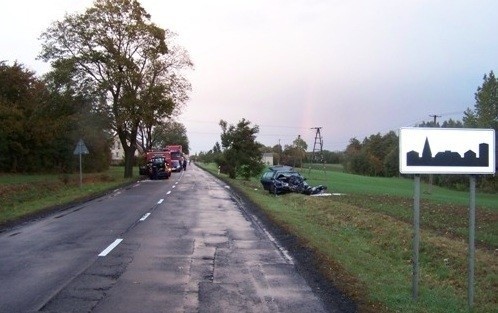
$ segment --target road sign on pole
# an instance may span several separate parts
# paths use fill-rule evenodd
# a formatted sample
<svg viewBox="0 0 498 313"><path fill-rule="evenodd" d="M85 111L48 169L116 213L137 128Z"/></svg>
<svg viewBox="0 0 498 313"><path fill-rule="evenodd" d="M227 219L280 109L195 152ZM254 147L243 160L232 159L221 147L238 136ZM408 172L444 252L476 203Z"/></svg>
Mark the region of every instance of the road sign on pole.
<svg viewBox="0 0 498 313"><path fill-rule="evenodd" d="M79 185L81 189L82 185L82 154L89 154L89 151L83 141L83 139L80 139L77 144L75 149L74 150L73 154L75 155L79 155L79 162L80 178Z"/></svg>
<svg viewBox="0 0 498 313"><path fill-rule="evenodd" d="M75 155L82 154L89 154L89 151L86 146L83 140L81 139L80 139L77 144L75 149L74 150L73 154Z"/></svg>
<svg viewBox="0 0 498 313"><path fill-rule="evenodd" d="M400 128L400 143L399 148L400 172L403 174L494 174L496 170L495 161L495 133L494 129L475 129L461 128L457 129L439 128Z"/></svg>
<svg viewBox="0 0 498 313"><path fill-rule="evenodd" d="M476 174L495 174L497 168L496 163L496 135L494 129L473 129L463 128L459 129L437 128L401 128L399 135L399 156L400 174L414 174L415 183L413 216L414 222L413 259L413 277L412 281L413 301L418 299L419 270L420 212L420 174L469 174L470 178L469 223L468 274L468 307L472 309L474 298L475 235L475 198Z"/></svg>

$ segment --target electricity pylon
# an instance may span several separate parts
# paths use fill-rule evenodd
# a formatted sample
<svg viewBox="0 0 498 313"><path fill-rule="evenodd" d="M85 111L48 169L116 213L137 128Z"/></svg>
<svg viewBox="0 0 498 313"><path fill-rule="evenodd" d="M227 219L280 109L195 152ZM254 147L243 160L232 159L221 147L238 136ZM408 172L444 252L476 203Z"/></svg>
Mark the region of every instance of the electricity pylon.
<svg viewBox="0 0 498 313"><path fill-rule="evenodd" d="M310 129L315 129L316 131L313 150L310 163L309 174L311 173L311 169L313 165L313 163L319 163L319 162L323 164L323 170L325 174L325 169L323 153L323 139L320 131L322 127L314 127Z"/></svg>

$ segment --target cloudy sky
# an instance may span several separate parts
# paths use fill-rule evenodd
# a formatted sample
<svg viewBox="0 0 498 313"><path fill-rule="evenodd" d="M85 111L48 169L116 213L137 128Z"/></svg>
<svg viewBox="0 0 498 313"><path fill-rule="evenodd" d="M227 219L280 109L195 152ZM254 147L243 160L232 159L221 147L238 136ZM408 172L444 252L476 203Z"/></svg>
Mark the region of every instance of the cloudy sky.
<svg viewBox="0 0 498 313"><path fill-rule="evenodd" d="M181 1L159 0L141 0L143 7L151 14L153 22L178 34L176 42L189 52L195 68L187 73L193 88L190 99L178 120L186 126L192 152L209 151L220 138L220 118L233 125L244 118L260 128L257 140L267 146L288 145L300 134L312 151L315 137L314 127L321 127L325 150L344 150L351 138L362 140L367 136L414 125L432 119L430 115L440 115L440 120L454 119L461 120L463 111L475 104L474 93L483 81L483 74L498 70L498 0L362 0L185 0ZM81 12L92 4L91 0L18 0L3 1L0 13L0 60L17 61L42 75L49 67L36 59L42 47L38 37L53 21L62 19L65 13Z"/></svg>

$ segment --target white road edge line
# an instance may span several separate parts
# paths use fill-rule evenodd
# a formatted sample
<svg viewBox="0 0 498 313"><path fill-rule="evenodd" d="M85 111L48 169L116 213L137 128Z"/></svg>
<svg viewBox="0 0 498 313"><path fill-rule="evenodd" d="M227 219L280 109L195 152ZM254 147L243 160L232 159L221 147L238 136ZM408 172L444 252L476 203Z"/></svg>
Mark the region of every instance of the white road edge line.
<svg viewBox="0 0 498 313"><path fill-rule="evenodd" d="M148 213L144 214L144 215L139 221L143 222L144 221L151 215L151 213Z"/></svg>
<svg viewBox="0 0 498 313"><path fill-rule="evenodd" d="M164 200L165 199L160 199L158 202L158 204L161 204Z"/></svg>
<svg viewBox="0 0 498 313"><path fill-rule="evenodd" d="M171 194L171 190L167 192L167 195Z"/></svg>
<svg viewBox="0 0 498 313"><path fill-rule="evenodd" d="M113 249L123 241L123 239L116 239L115 241L104 250L97 256L102 257L104 257L108 255Z"/></svg>
<svg viewBox="0 0 498 313"><path fill-rule="evenodd" d="M279 249L283 256L286 260L288 264L294 265L294 261L292 257L289 253L285 248L278 244L277 240L264 228L262 226L262 229L264 232L268 237L273 244Z"/></svg>

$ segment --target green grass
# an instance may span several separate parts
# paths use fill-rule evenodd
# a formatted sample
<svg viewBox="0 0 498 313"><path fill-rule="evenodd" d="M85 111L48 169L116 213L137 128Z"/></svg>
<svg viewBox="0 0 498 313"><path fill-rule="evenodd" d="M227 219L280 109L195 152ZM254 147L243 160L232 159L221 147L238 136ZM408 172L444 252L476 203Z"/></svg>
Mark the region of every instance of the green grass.
<svg viewBox="0 0 498 313"><path fill-rule="evenodd" d="M33 175L20 175L4 174L0 175L0 225L5 224L52 207L69 203L73 201L91 196L100 194L130 181L130 179L124 179L124 168L120 167L112 167L104 173L97 173L83 174L83 183L81 189L79 185L79 174L67 174L61 175L55 174ZM135 176L132 180L138 179L138 169L134 169Z"/></svg>
<svg viewBox="0 0 498 313"><path fill-rule="evenodd" d="M327 172L324 175L322 171L313 170L310 175L308 170L302 168L301 173L308 178L309 184L325 184L329 186L329 191L342 193L357 194L384 195L406 197L413 197L414 191L414 183L413 179L399 178L369 177L339 172ZM435 186L431 186L426 183L421 183L421 200L425 200L451 204L468 205L469 201L469 193L460 191L451 190ZM480 207L497 211L498 207L497 203L498 197L496 194L478 193L476 197L476 205Z"/></svg>
<svg viewBox="0 0 498 313"><path fill-rule="evenodd" d="M337 200L341 202L371 209L407 222L411 222L413 205L414 183L413 179L370 177L334 172L329 174L328 179L325 183L329 187L328 192L335 192L344 193L347 195ZM452 190L421 183L421 227L459 236L463 238L468 236L468 206L470 198L469 192ZM493 248L498 248L498 194L476 193L476 199L477 243L489 246ZM324 184L323 180L312 179L321 173L312 172L308 181L311 185ZM308 174L305 170L303 174Z"/></svg>
<svg viewBox="0 0 498 313"><path fill-rule="evenodd" d="M300 238L305 245L315 251L317 263L322 272L359 303L361 312L467 312L467 218L468 192L459 192L422 184L420 266L421 270L419 301L413 301L411 288L412 272L412 232L413 180L400 178L374 178L342 173L335 168L330 171L302 169L302 173L310 185L324 184L328 186L330 192L339 192L345 195L329 197L311 197L298 194L288 194L275 197L262 189L258 178L249 181L228 179L224 175L220 176L259 205L269 218ZM477 240L475 276L476 282L474 312L498 312L498 262L496 255L498 244L498 195L477 193ZM215 168L210 165L205 165L215 174Z"/></svg>

